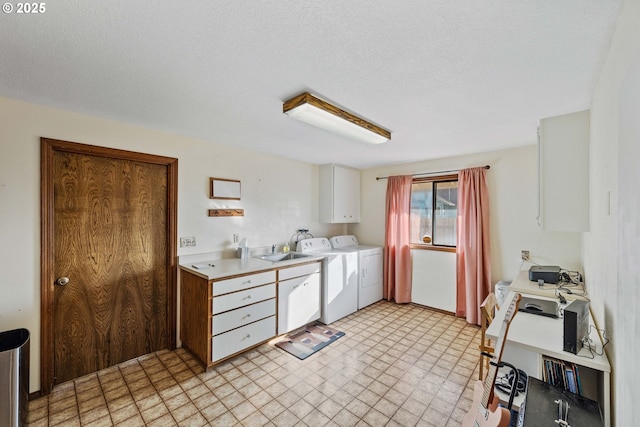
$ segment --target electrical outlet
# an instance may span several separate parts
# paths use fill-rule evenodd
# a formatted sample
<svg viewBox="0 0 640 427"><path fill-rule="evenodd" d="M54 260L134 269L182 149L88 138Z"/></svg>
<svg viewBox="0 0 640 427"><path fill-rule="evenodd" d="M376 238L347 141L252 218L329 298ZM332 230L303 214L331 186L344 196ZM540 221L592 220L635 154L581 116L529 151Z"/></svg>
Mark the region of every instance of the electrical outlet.
<svg viewBox="0 0 640 427"><path fill-rule="evenodd" d="M233 236L233 243L238 243L239 241L239 235L238 233L234 233Z"/></svg>
<svg viewBox="0 0 640 427"><path fill-rule="evenodd" d="M528 250L522 250L521 253L521 260L524 261L529 261L530 257L530 251Z"/></svg>
<svg viewBox="0 0 640 427"><path fill-rule="evenodd" d="M194 236L190 236L188 237L180 237L180 247L195 247L196 245L196 237Z"/></svg>

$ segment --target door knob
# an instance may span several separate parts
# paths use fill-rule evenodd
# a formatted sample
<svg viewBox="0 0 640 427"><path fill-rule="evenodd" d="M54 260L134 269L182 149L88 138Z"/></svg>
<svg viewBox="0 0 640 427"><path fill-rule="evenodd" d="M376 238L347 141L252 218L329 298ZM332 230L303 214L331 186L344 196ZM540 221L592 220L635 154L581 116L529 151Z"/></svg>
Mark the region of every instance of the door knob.
<svg viewBox="0 0 640 427"><path fill-rule="evenodd" d="M55 284L60 286L64 286L68 284L70 280L68 277L61 277L57 279L56 278Z"/></svg>

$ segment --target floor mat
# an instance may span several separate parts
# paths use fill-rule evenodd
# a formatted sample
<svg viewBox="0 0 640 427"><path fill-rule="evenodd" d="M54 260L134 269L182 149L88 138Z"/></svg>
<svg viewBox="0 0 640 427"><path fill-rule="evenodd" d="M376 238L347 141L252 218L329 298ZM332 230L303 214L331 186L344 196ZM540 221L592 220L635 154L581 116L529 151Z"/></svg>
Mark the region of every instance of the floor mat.
<svg viewBox="0 0 640 427"><path fill-rule="evenodd" d="M276 343L275 345L293 355L299 359L303 360L345 335L345 333L324 325L314 325L302 331L290 336L286 336Z"/></svg>

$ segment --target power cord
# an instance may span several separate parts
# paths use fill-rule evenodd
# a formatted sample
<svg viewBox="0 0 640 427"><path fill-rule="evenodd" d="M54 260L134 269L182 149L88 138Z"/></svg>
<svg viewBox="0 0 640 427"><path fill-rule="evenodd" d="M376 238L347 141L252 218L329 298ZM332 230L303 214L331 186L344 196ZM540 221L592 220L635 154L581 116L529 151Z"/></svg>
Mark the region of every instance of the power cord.
<svg viewBox="0 0 640 427"><path fill-rule="evenodd" d="M559 293L562 292L571 295L575 298L581 299L589 302L591 301L585 288L582 274L578 271L574 271L560 268L560 279L558 284L544 284L539 286L540 290L556 290L556 296L562 305L567 303L566 298ZM527 262L538 267L540 265L529 258L525 260L523 259L520 264L519 271L522 271L522 267L526 261Z"/></svg>
<svg viewBox="0 0 640 427"><path fill-rule="evenodd" d="M595 359L595 355L601 356L604 354L604 350L607 345L610 341L607 335L606 330L597 328L593 325L590 325L588 335L582 339L583 347L588 349L590 353L590 357L588 356L578 356L583 357L591 359ZM600 352L597 351L597 346L589 336L594 329L597 331L602 333L602 337L604 341L602 348Z"/></svg>
<svg viewBox="0 0 640 427"><path fill-rule="evenodd" d="M567 301L565 297L560 293L560 289L556 289L556 296L561 304L567 304Z"/></svg>
<svg viewBox="0 0 640 427"><path fill-rule="evenodd" d="M588 294L584 286L583 277L581 273L577 271L572 271L564 269L561 269L560 276L560 281L557 286L558 292L565 292L565 293L590 302L590 300L587 296Z"/></svg>

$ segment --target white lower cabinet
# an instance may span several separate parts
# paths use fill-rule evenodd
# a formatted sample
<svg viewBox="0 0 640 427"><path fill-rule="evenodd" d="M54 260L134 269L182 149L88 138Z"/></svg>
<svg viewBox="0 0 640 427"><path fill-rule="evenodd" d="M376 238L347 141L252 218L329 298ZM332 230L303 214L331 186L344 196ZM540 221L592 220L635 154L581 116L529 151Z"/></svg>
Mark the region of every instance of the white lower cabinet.
<svg viewBox="0 0 640 427"><path fill-rule="evenodd" d="M181 268L181 325L180 329L182 345L187 348L204 364L207 369L227 358L264 342L276 336L276 270L271 270L213 279L207 279L192 273L189 269Z"/></svg>
<svg viewBox="0 0 640 427"><path fill-rule="evenodd" d="M278 334L284 334L314 321L320 318L320 297L321 293L320 284L320 263L315 263L302 266L279 270L278 293ZM298 277L290 278L293 274Z"/></svg>
<svg viewBox="0 0 640 427"><path fill-rule="evenodd" d="M189 349L208 369L226 359L265 342L279 334L287 332L314 321L320 317L320 262L310 262L282 268L274 268L253 273L208 279L193 273L186 267L181 268L181 290L180 297L181 317L180 334L183 347Z"/></svg>
<svg viewBox="0 0 640 427"><path fill-rule="evenodd" d="M241 351L275 336L275 315L267 318L216 336L212 337L212 361L214 362Z"/></svg>

